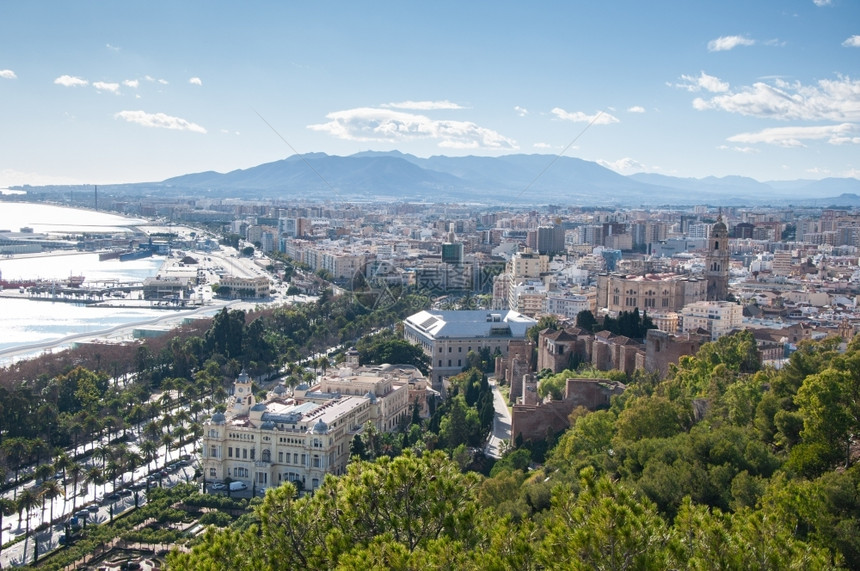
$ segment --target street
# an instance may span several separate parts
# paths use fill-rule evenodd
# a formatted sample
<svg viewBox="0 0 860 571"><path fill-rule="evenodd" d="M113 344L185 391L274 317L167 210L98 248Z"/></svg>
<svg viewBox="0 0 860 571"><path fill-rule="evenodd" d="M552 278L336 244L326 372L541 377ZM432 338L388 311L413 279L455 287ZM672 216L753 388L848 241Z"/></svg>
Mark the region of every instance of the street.
<svg viewBox="0 0 860 571"><path fill-rule="evenodd" d="M495 412L492 433L485 447L485 455L495 458L501 458L503 450L503 441L510 442L511 434L511 415L504 398L494 378L489 381L494 394L494 404Z"/></svg>

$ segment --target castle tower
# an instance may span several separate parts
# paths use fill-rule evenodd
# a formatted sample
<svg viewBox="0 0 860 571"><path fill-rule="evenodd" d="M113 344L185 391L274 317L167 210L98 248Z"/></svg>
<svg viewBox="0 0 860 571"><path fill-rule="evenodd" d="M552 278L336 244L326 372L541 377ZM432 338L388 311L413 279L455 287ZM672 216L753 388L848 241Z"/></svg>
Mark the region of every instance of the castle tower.
<svg viewBox="0 0 860 571"><path fill-rule="evenodd" d="M720 214L711 229L706 259L707 300L712 301L722 301L726 299L728 292L729 260L728 241L728 232L727 227Z"/></svg>

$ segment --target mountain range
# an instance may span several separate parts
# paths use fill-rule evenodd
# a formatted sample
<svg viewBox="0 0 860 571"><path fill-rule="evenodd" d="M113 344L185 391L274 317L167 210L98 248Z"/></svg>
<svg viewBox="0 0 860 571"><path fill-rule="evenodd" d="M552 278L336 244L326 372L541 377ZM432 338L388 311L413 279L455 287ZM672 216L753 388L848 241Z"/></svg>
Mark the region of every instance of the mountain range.
<svg viewBox="0 0 860 571"><path fill-rule="evenodd" d="M347 156L334 156L321 153L294 155L281 160L225 173L211 171L184 175L157 182L109 186L113 190L124 189L156 194L161 193L223 197L336 200L341 201L405 200L410 201L473 203L493 205L568 204L593 206L726 205L860 206L860 180L849 178L763 182L740 176L684 178L648 173L624 176L596 163L572 157L518 154L495 157L470 156L460 157L436 156L422 158L398 152L379 152L369 151Z"/></svg>

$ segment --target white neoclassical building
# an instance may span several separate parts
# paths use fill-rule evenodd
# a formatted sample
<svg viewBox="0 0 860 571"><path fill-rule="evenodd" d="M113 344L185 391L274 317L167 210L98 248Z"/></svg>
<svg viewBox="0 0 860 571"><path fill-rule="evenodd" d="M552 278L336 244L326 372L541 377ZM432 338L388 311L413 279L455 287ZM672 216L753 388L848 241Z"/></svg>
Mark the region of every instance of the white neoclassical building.
<svg viewBox="0 0 860 571"><path fill-rule="evenodd" d="M226 412L214 414L203 426L202 468L205 479L210 482L228 480L245 482L249 489L275 487L286 481L296 482L303 490L314 490L320 485L326 473L344 474L349 458L352 439L370 422L380 431L391 431L410 415L410 392L414 395L416 386L426 387L426 380L414 369L387 365L371 368L358 368L357 355L351 355L346 366L323 378L321 382L312 388L304 384L297 386L291 398L283 385L279 385L268 394L264 402L257 402L252 390L252 381L243 373L236 379Z"/></svg>

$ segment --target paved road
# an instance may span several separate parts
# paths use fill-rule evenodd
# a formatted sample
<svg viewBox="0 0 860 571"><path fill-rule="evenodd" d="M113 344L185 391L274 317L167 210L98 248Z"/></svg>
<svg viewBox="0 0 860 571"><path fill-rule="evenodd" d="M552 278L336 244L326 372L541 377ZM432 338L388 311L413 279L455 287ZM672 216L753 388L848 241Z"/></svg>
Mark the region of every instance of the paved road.
<svg viewBox="0 0 860 571"><path fill-rule="evenodd" d="M495 379L490 379L489 382L494 394L494 405L495 411L492 435L490 437L485 448L485 452L489 457L500 458L502 454L502 441L506 441L510 442L511 434L511 415L504 398L496 383Z"/></svg>

